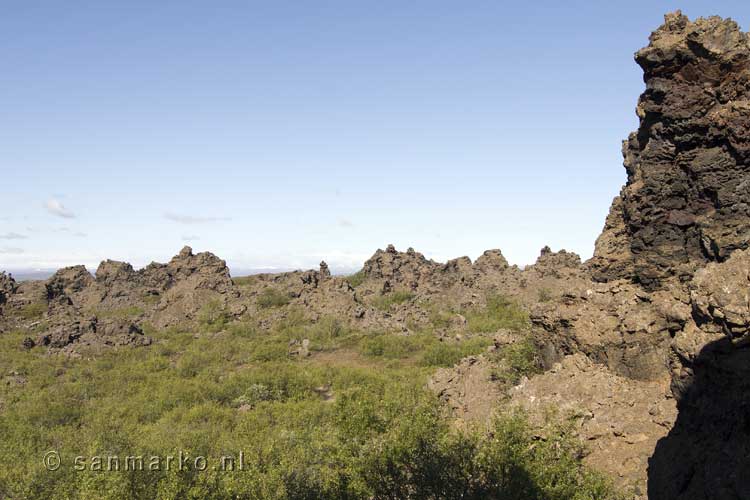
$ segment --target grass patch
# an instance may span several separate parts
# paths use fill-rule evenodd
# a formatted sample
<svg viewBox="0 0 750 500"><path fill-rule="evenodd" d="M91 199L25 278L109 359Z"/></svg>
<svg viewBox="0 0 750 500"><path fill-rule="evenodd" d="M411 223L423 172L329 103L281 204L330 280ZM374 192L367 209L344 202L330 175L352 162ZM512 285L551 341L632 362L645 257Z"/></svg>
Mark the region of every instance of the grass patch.
<svg viewBox="0 0 750 500"><path fill-rule="evenodd" d="M24 319L29 320L38 319L42 317L47 311L48 307L46 302L35 302L23 305L19 312L20 316Z"/></svg>
<svg viewBox="0 0 750 500"><path fill-rule="evenodd" d="M493 369L492 374L492 378L510 385L517 385L524 376L529 377L534 374L541 372L537 348L529 336L497 351L494 357L498 363L497 368Z"/></svg>
<svg viewBox="0 0 750 500"><path fill-rule="evenodd" d="M258 282L257 276L253 275L237 277L232 278L233 283L237 286L244 287L252 286Z"/></svg>
<svg viewBox="0 0 750 500"><path fill-rule="evenodd" d="M550 289L546 288L540 288L538 292L538 301L541 302L549 302L553 297L552 291Z"/></svg>
<svg viewBox="0 0 750 500"><path fill-rule="evenodd" d="M528 328L529 324L529 320L528 315L524 309L514 301L504 296L495 294L487 297L485 308L477 308L466 311L465 314L469 330L476 333L493 333L501 329L522 330Z"/></svg>
<svg viewBox="0 0 750 500"><path fill-rule="evenodd" d="M264 288L259 295L256 302L259 307L264 308L282 307L288 304L291 300L288 294L282 292L274 288Z"/></svg>
<svg viewBox="0 0 750 500"><path fill-rule="evenodd" d="M488 346L492 344L492 340L485 337L476 337L458 342L451 342L447 341L434 343L429 346L422 355L421 364L425 366L442 367L449 367L454 365L465 357L479 354L485 351Z"/></svg>
<svg viewBox="0 0 750 500"><path fill-rule="evenodd" d="M390 293L376 296L372 300L372 305L377 308L385 311L389 310L392 306L404 303L413 299L414 297L414 293L404 290L397 290Z"/></svg>
<svg viewBox="0 0 750 500"><path fill-rule="evenodd" d="M89 313L96 316L101 319L120 319L124 320L136 318L143 314L144 310L138 306L129 306L127 307L108 309L96 309L89 311Z"/></svg>
<svg viewBox="0 0 750 500"><path fill-rule="evenodd" d="M157 293L148 293L143 296L143 302L147 305L152 306L158 303L161 299L161 295Z"/></svg>
<svg viewBox="0 0 750 500"><path fill-rule="evenodd" d="M419 356L432 350L436 339L426 335L369 337L332 317L313 323L294 310L270 331L260 331L248 323L229 324L220 338L198 337L176 328L148 332L156 341L148 348L106 350L98 358L49 356L42 350L24 351L20 344L27 331L10 331L0 336L0 365L25 377L25 385L0 384L0 493L7 498L196 499L304 499L423 499L496 498L542 500L615 500L616 495L606 481L582 467L582 450L570 427L563 425L546 429L544 441L536 438L523 414L504 415L491 424L490 432L454 430L434 395L424 388L435 364L447 363L451 357L443 352L422 363L392 363L388 357ZM90 470L91 460L84 471L74 471L73 456L175 456L181 450L208 458L208 470L111 471L104 473ZM353 339L368 339L373 354L366 365L290 360L286 354L289 339L300 336L334 344ZM221 456L236 456L243 451L244 470L214 471ZM45 471L41 458L49 450L59 450L63 462L56 472ZM330 391L331 397L321 398L321 390Z"/></svg>
<svg viewBox="0 0 750 500"><path fill-rule="evenodd" d="M377 334L363 340L360 347L361 351L365 356L388 359L403 359L411 356L422 350L428 340L425 336L410 335L410 336L390 334Z"/></svg>
<svg viewBox="0 0 750 500"><path fill-rule="evenodd" d="M345 277L345 280L354 288L355 288L362 284L366 279L365 272L362 270Z"/></svg>
<svg viewBox="0 0 750 500"><path fill-rule="evenodd" d="M223 303L219 300L211 300L200 309L197 316L198 322L202 330L212 332L217 332L223 330L226 326L229 320L229 315Z"/></svg>

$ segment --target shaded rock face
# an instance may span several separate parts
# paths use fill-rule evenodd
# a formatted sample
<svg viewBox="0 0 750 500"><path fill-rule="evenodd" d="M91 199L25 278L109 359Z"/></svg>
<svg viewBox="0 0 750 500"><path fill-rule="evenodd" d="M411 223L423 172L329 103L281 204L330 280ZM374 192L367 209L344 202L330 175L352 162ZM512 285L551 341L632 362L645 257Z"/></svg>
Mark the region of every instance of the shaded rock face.
<svg viewBox="0 0 750 500"><path fill-rule="evenodd" d="M750 485L746 478L750 463L750 350L736 348L727 337L706 345L692 361L690 381L679 400L677 421L667 436L659 441L649 462L648 475L648 495L652 499L710 500L730 500L750 498Z"/></svg>
<svg viewBox="0 0 750 500"><path fill-rule="evenodd" d="M595 255L590 264L595 280L606 281L619 278L631 279L651 289L660 287L664 279L673 275L686 281L698 267L710 261L723 261L736 249L747 248L750 243L750 39L733 21L712 17L691 22L679 12L665 16L665 24L651 35L649 45L636 53L636 60L643 69L646 88L638 103L639 129L624 142L623 153L628 179L619 196L613 203L603 233L597 241Z"/></svg>

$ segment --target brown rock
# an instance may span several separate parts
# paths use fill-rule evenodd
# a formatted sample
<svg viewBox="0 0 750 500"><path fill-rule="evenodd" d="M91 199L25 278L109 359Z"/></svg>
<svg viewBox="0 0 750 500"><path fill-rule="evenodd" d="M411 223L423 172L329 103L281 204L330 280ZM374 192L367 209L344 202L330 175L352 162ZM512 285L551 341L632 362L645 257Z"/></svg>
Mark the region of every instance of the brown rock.
<svg viewBox="0 0 750 500"><path fill-rule="evenodd" d="M631 279L653 289L672 275L687 280L697 268L710 261L723 260L735 249L747 248L750 243L750 81L750 41L734 22L716 17L704 18L691 22L679 12L665 16L665 24L651 35L650 44L636 54L636 60L643 69L646 88L638 103L639 131L630 135L623 148L628 179L619 197L613 202L604 232L597 242L595 255L590 264L595 278L605 281L620 278Z"/></svg>

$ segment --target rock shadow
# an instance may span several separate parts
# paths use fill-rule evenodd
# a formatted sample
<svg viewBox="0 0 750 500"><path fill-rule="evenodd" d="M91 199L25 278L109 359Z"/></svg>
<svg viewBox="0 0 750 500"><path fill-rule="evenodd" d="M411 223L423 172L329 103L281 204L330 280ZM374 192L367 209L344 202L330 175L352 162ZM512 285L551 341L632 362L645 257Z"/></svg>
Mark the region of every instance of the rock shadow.
<svg viewBox="0 0 750 500"><path fill-rule="evenodd" d="M693 370L683 383L673 383L673 391L678 398L678 416L672 431L658 442L648 467L648 497L655 500L688 499L725 500L750 499L750 348L736 346L727 338L705 345L688 370Z"/></svg>

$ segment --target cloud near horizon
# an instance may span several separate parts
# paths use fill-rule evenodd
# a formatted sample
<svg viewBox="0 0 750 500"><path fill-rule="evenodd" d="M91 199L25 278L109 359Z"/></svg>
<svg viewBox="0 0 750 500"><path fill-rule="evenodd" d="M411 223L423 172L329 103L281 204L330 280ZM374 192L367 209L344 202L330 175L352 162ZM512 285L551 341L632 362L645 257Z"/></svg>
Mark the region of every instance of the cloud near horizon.
<svg viewBox="0 0 750 500"><path fill-rule="evenodd" d="M14 255L26 253L25 252L25 250L21 248L13 247L3 247L5 248L0 248L0 254L16 254Z"/></svg>
<svg viewBox="0 0 750 500"><path fill-rule="evenodd" d="M74 214L69 210L58 200L54 198L50 198L45 204L47 211L56 216L70 219L75 218L75 214Z"/></svg>
<svg viewBox="0 0 750 500"><path fill-rule="evenodd" d="M184 214L179 214L171 212L165 212L164 217L168 220L182 224L201 224L213 222L228 221L231 219L227 217L211 217L195 216Z"/></svg>
<svg viewBox="0 0 750 500"><path fill-rule="evenodd" d="M8 232L10 233L0 234L0 239L9 240L21 240L28 239L28 237L22 234L17 233L13 232Z"/></svg>

